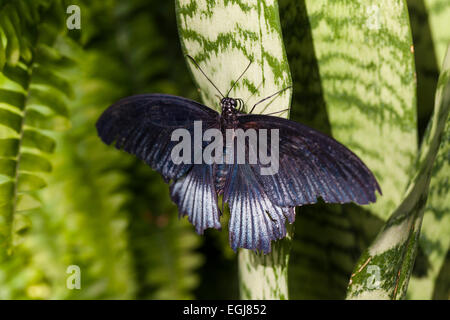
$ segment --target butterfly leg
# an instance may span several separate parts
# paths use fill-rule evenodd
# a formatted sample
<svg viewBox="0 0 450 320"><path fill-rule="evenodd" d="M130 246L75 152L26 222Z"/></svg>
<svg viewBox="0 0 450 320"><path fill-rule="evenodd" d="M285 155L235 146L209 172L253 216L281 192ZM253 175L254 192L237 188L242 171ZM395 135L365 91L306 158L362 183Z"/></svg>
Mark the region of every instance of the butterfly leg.
<svg viewBox="0 0 450 320"><path fill-rule="evenodd" d="M268 96L261 100L256 103L252 108L249 113L250 114L254 111L255 107L259 104L279 94L280 94L286 90L292 88L292 86L287 86L289 87L284 88L273 94Z"/></svg>

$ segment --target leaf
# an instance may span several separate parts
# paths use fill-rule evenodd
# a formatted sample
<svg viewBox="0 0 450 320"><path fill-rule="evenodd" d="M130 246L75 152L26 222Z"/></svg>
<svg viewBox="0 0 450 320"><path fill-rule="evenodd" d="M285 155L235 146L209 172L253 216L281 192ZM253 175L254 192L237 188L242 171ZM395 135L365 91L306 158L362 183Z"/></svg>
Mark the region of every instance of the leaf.
<svg viewBox="0 0 450 320"><path fill-rule="evenodd" d="M46 65L42 66L39 66L34 69L33 74L33 80L34 84L46 85L57 89L63 93L68 97L72 97L73 93L71 85L69 81L56 74L56 73L46 68Z"/></svg>
<svg viewBox="0 0 450 320"><path fill-rule="evenodd" d="M298 208L289 269L290 296L294 299L345 299L348 280L360 254L371 242L385 221L401 200L417 148L416 141L414 60L407 10L402 1L298 1L284 0L280 2L280 14L287 54L290 64L294 88L291 118L332 136L355 152L374 173L381 185L383 196L377 196L377 203L369 206L319 204Z"/></svg>
<svg viewBox="0 0 450 320"><path fill-rule="evenodd" d="M0 108L0 125L3 125L12 129L16 132L18 133L20 131L22 123L22 117L18 114L5 109Z"/></svg>
<svg viewBox="0 0 450 320"><path fill-rule="evenodd" d="M20 173L18 177L18 184L17 182L18 188L18 192L25 192L37 190L41 189L47 186L47 184L44 179L36 175L32 174L24 173Z"/></svg>
<svg viewBox="0 0 450 320"><path fill-rule="evenodd" d="M15 175L16 167L16 161L11 159L8 159L0 158L0 175L3 175L8 177L12 177Z"/></svg>
<svg viewBox="0 0 450 320"><path fill-rule="evenodd" d="M27 211L38 208L42 205L40 201L37 197L30 194L19 194L18 197L16 211L19 212L23 211Z"/></svg>
<svg viewBox="0 0 450 320"><path fill-rule="evenodd" d="M29 79L29 75L28 71L19 66L14 66L6 65L3 70L3 75L4 75L11 80L17 84L18 84L23 88L27 88Z"/></svg>
<svg viewBox="0 0 450 320"><path fill-rule="evenodd" d="M19 146L19 140L14 138L11 138L7 139L0 139L0 157L16 157L18 152Z"/></svg>
<svg viewBox="0 0 450 320"><path fill-rule="evenodd" d="M30 108L27 112L26 125L36 129L42 129L58 131L62 131L70 128L70 121L65 117L59 117L52 115L46 115L36 110Z"/></svg>
<svg viewBox="0 0 450 320"><path fill-rule="evenodd" d="M383 194L375 203L370 206L370 210L384 220L400 202L408 181L410 169L417 151L416 106L416 89L414 59L407 9L404 0L333 1L319 0L306 0L306 5L324 99L333 137L348 147L360 157L373 172L380 183Z"/></svg>
<svg viewBox="0 0 450 320"><path fill-rule="evenodd" d="M36 191L47 186L44 178L32 173L42 172L49 173L52 169L51 163L40 151L51 153L54 149L54 140L39 132L39 128L50 129L68 128L69 123L67 106L62 93L68 96L72 94L70 83L58 74L58 67L44 63L46 59L39 59L34 48L44 41L48 47L52 47L51 39L54 39L54 33L59 33L57 20L54 15L58 12L52 10L61 2L41 1L9 3L0 7L0 27L2 31L0 41L6 40L5 58L7 62L2 71L0 86L0 122L2 139L0 139L0 171L3 190L8 197L3 199L0 208L0 230L1 246L11 253L13 245L19 243L18 232L14 229L20 222L20 215L15 212L34 209L39 200L23 193ZM36 21L29 25L26 21ZM33 152L25 148L34 148ZM50 21L44 22L48 16Z"/></svg>
<svg viewBox="0 0 450 320"><path fill-rule="evenodd" d="M22 145L26 147L34 148L47 153L51 153L54 151L55 147L55 141L51 138L43 134L36 130L29 129L25 129L23 135L22 141Z"/></svg>
<svg viewBox="0 0 450 320"><path fill-rule="evenodd" d="M448 1L436 0L424 0L424 5L425 5L429 22L432 36L432 40L435 46L436 58L439 63L444 60L446 52L447 47L450 42L450 34L448 31L450 27L449 18L450 20L450 4Z"/></svg>
<svg viewBox="0 0 450 320"><path fill-rule="evenodd" d="M444 134L444 129L449 127L450 93L450 46L443 66L437 89L434 114L428 128L417 159L415 173L409 185L402 202L394 212L369 248L364 252L357 265L350 281L347 298L352 299L400 299L405 296L417 252L419 234L422 223L430 181L433 171L433 166L440 166L439 162L435 163L436 156L439 148L445 151L447 141L443 141L440 148L441 139ZM376 286L372 282L374 274L368 271L369 266L372 270L378 270L378 277Z"/></svg>
<svg viewBox="0 0 450 320"><path fill-rule="evenodd" d="M44 106L52 110L56 114L64 117L68 117L68 107L63 99L56 90L51 89L43 90L34 87L29 90L28 104L31 106L36 105L40 106Z"/></svg>
<svg viewBox="0 0 450 320"><path fill-rule="evenodd" d="M24 94L20 92L10 90L0 89L0 103L5 103L16 107L21 110L24 106L25 98Z"/></svg>
<svg viewBox="0 0 450 320"><path fill-rule="evenodd" d="M46 159L41 156L34 154L26 152L21 153L20 162L20 170L22 171L37 172L50 172L52 168L51 163Z"/></svg>
<svg viewBox="0 0 450 320"><path fill-rule="evenodd" d="M448 199L450 188L449 184L450 178L450 122L448 118L444 131L438 153L436 157L432 172L428 196L419 241L419 245L423 252L423 256L418 256L416 262L415 269L416 271L411 278L407 293L408 299L433 299L435 288L438 285L437 280L446 258L450 245L450 203Z"/></svg>
<svg viewBox="0 0 450 320"><path fill-rule="evenodd" d="M2 71L5 65L6 61L6 54L3 42L3 38L4 38L1 26L0 24L0 72Z"/></svg>
<svg viewBox="0 0 450 320"><path fill-rule="evenodd" d="M242 73L250 62L253 61L249 69L232 91L230 96L244 99L248 111L258 101L290 85L291 81L286 56L284 51L276 1L256 1L248 4L238 1L221 1L214 4L208 1L199 1L193 2L180 0L176 2L179 32L184 53L193 56L208 76L225 95L234 82ZM198 86L204 103L212 108L218 109L220 100L217 96L217 92L195 66L188 62L189 67ZM276 103L264 105L256 109L256 113L269 113L289 108L291 93L287 91L276 98Z"/></svg>
<svg viewBox="0 0 450 320"><path fill-rule="evenodd" d="M0 27L2 28L7 40L6 49L6 57L9 64L13 66L17 64L19 60L20 56L20 52L19 35L17 34L10 17L6 14L6 9L0 13Z"/></svg>
<svg viewBox="0 0 450 320"><path fill-rule="evenodd" d="M8 182L4 182L0 183L0 206L2 206L7 203L8 203L10 199L13 194L14 190L14 185L12 182L6 181Z"/></svg>
<svg viewBox="0 0 450 320"><path fill-rule="evenodd" d="M248 70L230 93L231 97L244 99L245 111L250 111L255 103L272 94L291 85L291 77L282 39L277 2L261 0L249 2L239 1L197 1L177 0L176 10L179 34L184 53L193 56L203 70L219 89L221 95L225 95L252 60ZM289 256L289 240L285 239L276 244L269 256L261 256L244 249L239 250L241 297L247 299L271 299L287 298L287 263ZM188 61L189 67L205 104L212 108L218 109L220 100L216 90L193 64ZM287 90L273 99L261 104L255 109L254 113L270 113L290 108L291 91ZM287 116L286 112L279 116Z"/></svg>

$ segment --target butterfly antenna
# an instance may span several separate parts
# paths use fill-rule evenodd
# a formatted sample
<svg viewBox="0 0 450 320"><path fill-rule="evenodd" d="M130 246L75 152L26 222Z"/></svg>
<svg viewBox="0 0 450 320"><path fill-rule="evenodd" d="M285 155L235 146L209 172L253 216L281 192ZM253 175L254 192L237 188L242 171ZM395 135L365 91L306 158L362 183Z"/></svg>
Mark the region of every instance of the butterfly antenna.
<svg viewBox="0 0 450 320"><path fill-rule="evenodd" d="M213 86L219 93L222 97L223 98L225 97L218 88L210 79L204 72L195 60L194 58L189 55L186 55L194 64L201 72L205 77Z"/></svg>
<svg viewBox="0 0 450 320"><path fill-rule="evenodd" d="M263 115L271 115L279 113L281 113L285 112L289 110L289 109L290 108L279 111L273 112L266 114Z"/></svg>
<svg viewBox="0 0 450 320"><path fill-rule="evenodd" d="M247 67L246 68L238 78L233 84L227 93L226 97L227 95L227 98L230 92L231 92L234 87L239 81L243 76L249 68L253 61L251 59Z"/></svg>
<svg viewBox="0 0 450 320"><path fill-rule="evenodd" d="M281 90L261 100L254 105L250 111L249 114L251 114L254 110L257 105L275 96L283 92L288 89L292 88L292 86L287 86L289 87L284 88Z"/></svg>

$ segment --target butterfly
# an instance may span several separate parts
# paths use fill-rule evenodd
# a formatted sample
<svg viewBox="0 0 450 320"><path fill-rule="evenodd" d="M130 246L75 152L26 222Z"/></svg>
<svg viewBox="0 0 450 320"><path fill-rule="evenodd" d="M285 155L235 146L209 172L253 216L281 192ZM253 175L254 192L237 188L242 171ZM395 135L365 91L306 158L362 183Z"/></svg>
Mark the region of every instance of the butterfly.
<svg viewBox="0 0 450 320"><path fill-rule="evenodd" d="M169 184L171 200L178 206L179 216L187 216L199 235L209 228L221 229L220 219L226 202L230 210L229 239L232 249L244 248L268 254L271 250L271 242L286 237L286 222L293 223L295 218L295 207L318 202L319 197L327 203L346 203L353 202L362 205L376 201L376 190L381 194L381 189L373 174L353 152L332 138L300 123L272 115L251 114L258 104L280 93L285 89L261 100L248 113L242 112L243 100L229 97L229 93L251 64L234 83L225 96L207 76L192 57L188 57L221 95L221 114L197 102L181 97L164 94L146 94L136 95L119 100L104 111L96 123L98 134L102 141L108 145L112 145L136 156L162 175L163 179ZM277 130L279 137L278 170L272 174L261 174L262 163L240 163L236 161L228 163L200 163L193 161L178 162L173 160L172 151L178 142L172 138L173 131L181 128L194 135L195 125L198 120L202 123L201 134L211 129L224 133L228 130ZM249 154L250 145L244 145L245 155ZM202 150L208 146L208 141L202 141ZM219 208L219 197L222 196L222 209ZM190 155L191 161L196 155Z"/></svg>

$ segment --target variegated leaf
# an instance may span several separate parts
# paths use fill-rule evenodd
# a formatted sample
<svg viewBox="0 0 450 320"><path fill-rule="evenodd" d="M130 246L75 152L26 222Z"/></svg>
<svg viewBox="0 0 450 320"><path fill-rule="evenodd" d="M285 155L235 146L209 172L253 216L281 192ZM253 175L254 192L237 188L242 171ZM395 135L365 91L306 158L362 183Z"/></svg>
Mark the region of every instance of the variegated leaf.
<svg viewBox="0 0 450 320"><path fill-rule="evenodd" d="M383 194L370 208L373 213L383 219L387 219L388 215L400 202L407 184L411 165L417 151L416 112L416 84L412 41L406 4L404 0L363 1L359 0L343 1L307 0L306 5L324 98L333 136L361 157L375 175L380 183Z"/></svg>
<svg viewBox="0 0 450 320"><path fill-rule="evenodd" d="M403 201L391 216L373 243L363 254L350 281L347 298L352 299L400 299L405 296L417 252L418 239L425 209L430 181L433 172L438 171L443 161L434 162L439 149L440 154L445 153L448 146L448 141L440 141L443 136L448 137L450 101L450 52L448 51L447 56L443 66L437 89L434 114L427 130L416 164L415 174L410 183ZM446 197L439 195L440 199L438 203L442 205L441 200L445 203ZM433 204L433 196L428 203ZM446 192L445 188L440 191Z"/></svg>
<svg viewBox="0 0 450 320"><path fill-rule="evenodd" d="M450 42L450 2L445 0L424 0L423 2L426 9L427 14L432 36L432 40L434 44L435 48L436 58L440 66L441 61L445 58L445 55L447 47Z"/></svg>

